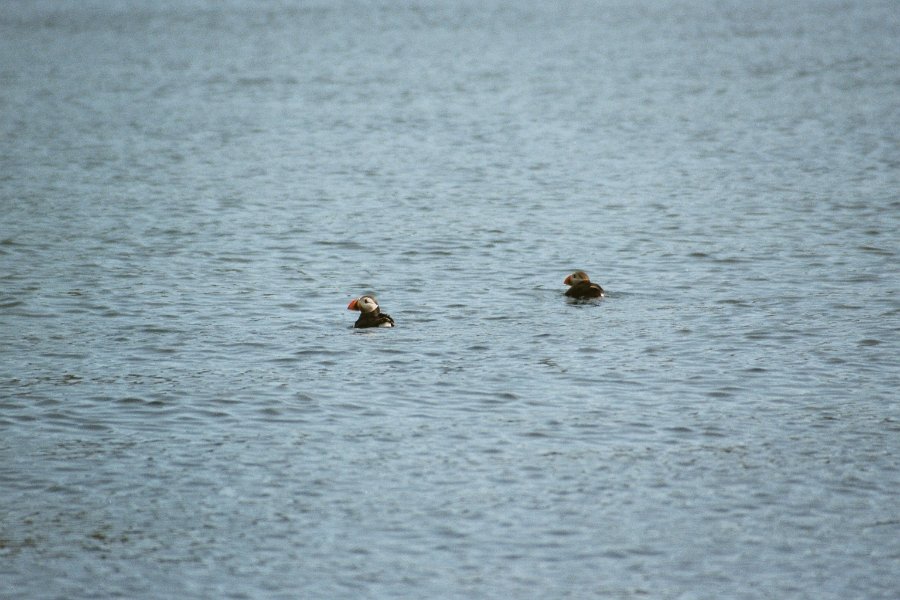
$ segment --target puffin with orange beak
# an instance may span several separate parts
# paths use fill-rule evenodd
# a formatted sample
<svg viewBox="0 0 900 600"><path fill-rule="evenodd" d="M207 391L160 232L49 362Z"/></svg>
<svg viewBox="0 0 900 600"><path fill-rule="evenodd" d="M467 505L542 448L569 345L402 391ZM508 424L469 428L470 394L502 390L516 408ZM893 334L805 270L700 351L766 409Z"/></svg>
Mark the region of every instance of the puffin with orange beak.
<svg viewBox="0 0 900 600"><path fill-rule="evenodd" d="M374 297L365 295L351 301L348 305L348 309L360 311L360 315L354 325L355 328L384 327L395 327L394 321L388 314L382 313Z"/></svg>
<svg viewBox="0 0 900 600"><path fill-rule="evenodd" d="M590 279L586 272L582 271L576 271L565 278L564 283L570 287L565 293L566 296L579 299L599 298L605 296L603 288L599 285L590 281Z"/></svg>

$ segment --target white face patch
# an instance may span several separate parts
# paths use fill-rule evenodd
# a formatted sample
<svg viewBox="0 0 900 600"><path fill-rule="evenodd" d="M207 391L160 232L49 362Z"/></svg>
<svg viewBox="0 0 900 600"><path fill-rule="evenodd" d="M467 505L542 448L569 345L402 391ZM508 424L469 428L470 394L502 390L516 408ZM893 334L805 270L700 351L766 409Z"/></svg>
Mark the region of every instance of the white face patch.
<svg viewBox="0 0 900 600"><path fill-rule="evenodd" d="M377 304L372 298L368 297L362 297L358 302L358 306L360 310L367 313L372 312L378 308Z"/></svg>

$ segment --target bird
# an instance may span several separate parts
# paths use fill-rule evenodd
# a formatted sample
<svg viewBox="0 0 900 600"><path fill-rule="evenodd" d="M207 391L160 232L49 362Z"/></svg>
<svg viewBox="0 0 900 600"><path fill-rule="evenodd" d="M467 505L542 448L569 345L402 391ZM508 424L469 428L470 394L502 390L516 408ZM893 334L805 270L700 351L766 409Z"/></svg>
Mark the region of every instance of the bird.
<svg viewBox="0 0 900 600"><path fill-rule="evenodd" d="M586 272L582 271L576 271L565 278L564 283L570 287L565 293L566 296L579 299L594 298L599 298L605 295L603 288L599 285L590 281L590 279Z"/></svg>
<svg viewBox="0 0 900 600"><path fill-rule="evenodd" d="M374 297L365 295L351 301L348 305L348 309L360 311L360 315L354 325L355 328L384 327L394 327L395 323L392 317L387 314L381 312L378 304Z"/></svg>

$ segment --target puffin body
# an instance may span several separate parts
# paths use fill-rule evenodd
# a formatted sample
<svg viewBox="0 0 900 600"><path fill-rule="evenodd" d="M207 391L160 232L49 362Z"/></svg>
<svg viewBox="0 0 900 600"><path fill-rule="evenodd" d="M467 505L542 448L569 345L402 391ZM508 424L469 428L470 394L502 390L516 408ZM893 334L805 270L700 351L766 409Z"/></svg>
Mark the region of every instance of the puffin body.
<svg viewBox="0 0 900 600"><path fill-rule="evenodd" d="M603 288L599 285L590 281L590 279L586 272L582 271L576 271L567 277L563 282L571 287L565 293L566 296L580 299L599 298L605 296Z"/></svg>
<svg viewBox="0 0 900 600"><path fill-rule="evenodd" d="M348 309L360 311L360 315L354 325L355 328L384 327L395 327L394 321L388 314L382 313L375 299L371 296L362 296L351 301L348 305Z"/></svg>

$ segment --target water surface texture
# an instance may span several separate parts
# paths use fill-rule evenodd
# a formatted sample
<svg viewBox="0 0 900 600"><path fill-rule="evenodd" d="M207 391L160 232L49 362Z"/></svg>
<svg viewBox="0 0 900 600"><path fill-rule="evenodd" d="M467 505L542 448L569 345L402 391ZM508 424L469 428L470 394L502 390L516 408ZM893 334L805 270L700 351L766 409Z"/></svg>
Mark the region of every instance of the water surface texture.
<svg viewBox="0 0 900 600"><path fill-rule="evenodd" d="M10 0L0 9L0 598L733 598L888 599L900 590L900 243L900 12L895 1L522 1L154 2ZM394 330L354 330L347 302L370 291L399 324ZM563 278L575 269L585 269L610 292L601 302L578 304L565 300Z"/></svg>

